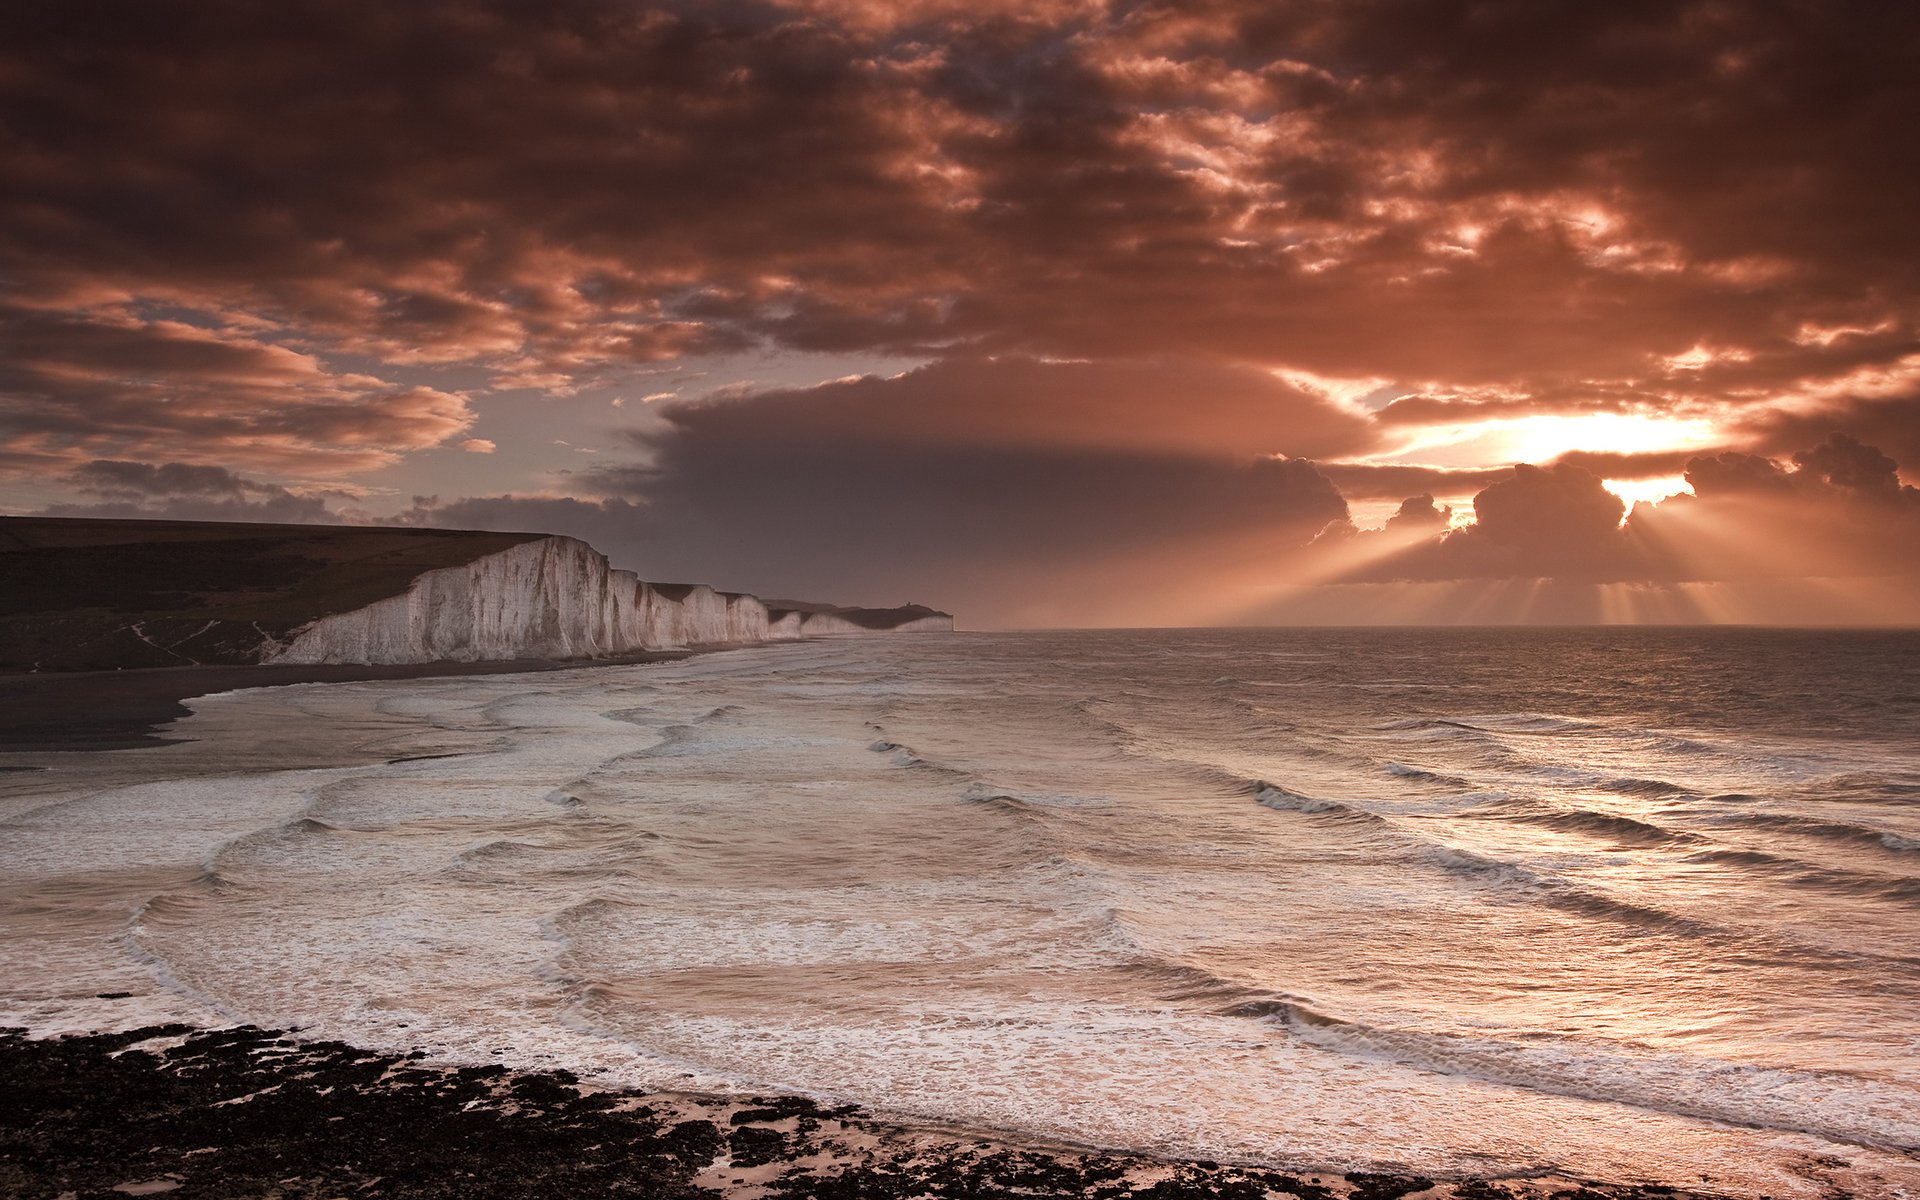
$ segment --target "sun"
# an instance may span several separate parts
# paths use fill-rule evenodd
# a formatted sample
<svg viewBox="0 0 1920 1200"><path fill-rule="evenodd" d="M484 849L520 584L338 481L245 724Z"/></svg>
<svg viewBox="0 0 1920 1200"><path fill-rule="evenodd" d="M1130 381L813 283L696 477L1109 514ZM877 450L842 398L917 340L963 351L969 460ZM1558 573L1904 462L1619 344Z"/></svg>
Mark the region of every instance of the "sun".
<svg viewBox="0 0 1920 1200"><path fill-rule="evenodd" d="M1637 503L1643 502L1657 503L1676 495L1692 493L1691 487L1683 476L1668 475L1653 478L1633 479L1602 479L1603 486L1620 498L1629 510Z"/></svg>

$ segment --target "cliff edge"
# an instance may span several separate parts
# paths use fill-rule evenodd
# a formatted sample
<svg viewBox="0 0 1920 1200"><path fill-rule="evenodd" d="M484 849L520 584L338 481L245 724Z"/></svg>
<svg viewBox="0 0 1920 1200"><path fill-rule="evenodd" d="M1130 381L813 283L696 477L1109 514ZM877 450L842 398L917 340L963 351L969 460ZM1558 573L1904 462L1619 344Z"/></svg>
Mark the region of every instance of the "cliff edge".
<svg viewBox="0 0 1920 1200"><path fill-rule="evenodd" d="M952 617L926 608L854 609L823 605L769 606L751 595L717 591L704 585L653 583L616 569L587 543L561 536L372 527L294 526L0 517L0 671L80 670L198 664L295 663L395 664L606 657L651 650L788 640L809 636L951 630Z"/></svg>

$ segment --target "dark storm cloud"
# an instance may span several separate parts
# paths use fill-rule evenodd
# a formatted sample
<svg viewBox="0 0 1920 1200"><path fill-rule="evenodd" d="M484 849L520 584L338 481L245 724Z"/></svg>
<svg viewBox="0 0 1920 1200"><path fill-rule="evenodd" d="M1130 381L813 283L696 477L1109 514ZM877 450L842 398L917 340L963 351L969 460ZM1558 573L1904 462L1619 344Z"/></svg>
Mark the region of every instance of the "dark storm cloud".
<svg viewBox="0 0 1920 1200"><path fill-rule="evenodd" d="M84 465L72 472L72 479L81 490L112 497L177 496L241 496L251 492L284 490L249 481L223 468L176 463L154 464L126 461L98 460Z"/></svg>
<svg viewBox="0 0 1920 1200"><path fill-rule="evenodd" d="M335 464L353 470L457 432L466 413L443 402L427 422L410 422L418 397L390 400L368 378L341 382L323 356L345 354L394 366L442 363L484 365L504 384L566 388L621 366L745 343L740 321L681 316L712 296L732 296L763 322L808 304L898 327L890 300L924 288L887 283L862 246L929 242L911 178L896 178L913 145L881 89L883 71L834 30L752 6L684 15L611 4L512 5L315 3L265 7L213 1L163 9L132 3L45 7L9 13L0 68L0 272L13 302L0 337L33 343L32 369L6 381L0 433L61 470L76 457L138 450L147 431L176 438L194 456L275 469L302 451L322 458L336 442L376 451ZM234 387L215 342L312 358L308 379L280 378L274 407L214 399L225 420L210 428L169 393ZM173 354L162 375L114 368L115 348L156 308L222 333L191 337L204 362ZM782 271L812 281L798 299Z"/></svg>
<svg viewBox="0 0 1920 1200"><path fill-rule="evenodd" d="M1427 579L1537 577L1607 580L1632 572L1626 540L1620 528L1625 506L1591 471L1568 463L1542 467L1521 464L1473 497L1473 522L1403 549L1383 563L1369 565L1357 578ZM1421 529L1409 521L1386 530L1402 538ZM1417 498L1402 505L1402 514L1421 508Z"/></svg>
<svg viewBox="0 0 1920 1200"><path fill-rule="evenodd" d="M887 380L871 379L726 403L682 404L665 409L666 429L641 438L655 465L640 483L666 537L689 548L728 542L738 546L737 569L773 572L819 590L838 579L896 579L976 607L1006 610L1005 579L1052 579L1055 588L1085 589L1087 577L1061 582L1063 571L1157 590L1171 571L1194 570L1249 551L1282 557L1347 512L1338 490L1305 459L1235 456L1230 430L1265 430L1266 446L1284 452L1351 439L1352 418L1265 376L1148 364L1131 367L1003 361L942 364ZM1096 396L1116 418L1111 429L1075 432L1070 418ZM977 405L953 402L968 393L984 399Z"/></svg>
<svg viewBox="0 0 1920 1200"><path fill-rule="evenodd" d="M1913 325L1915 171L1899 152L1920 116L1905 69L1919 40L1912 12L1882 4L1467 4L1450 0L1007 9L835 6L304 2L270 6L208 0L183 7L119 3L25 7L8 16L0 260L19 299L76 314L139 299L275 321L267 337L399 363L484 363L506 381L579 382L637 362L770 340L796 347L905 351L961 344L1071 355L1162 353L1461 383L1500 381L1534 397L1584 377L1615 387L1696 346L1736 348L1776 386L1800 378L1838 342L1807 341L1803 330ZM1695 388L1699 374L1665 379L1656 396Z"/></svg>
<svg viewBox="0 0 1920 1200"><path fill-rule="evenodd" d="M575 2L552 5L303 3L269 7L212 1L162 10L138 3L52 7L16 14L8 76L11 257L38 294L57 297L62 287L125 288L222 306L258 306L366 351L404 360L483 360L531 347L564 367L576 357L643 360L701 345L702 324L675 318L715 295L764 302L782 291L764 278L803 265L834 278L870 279L870 266L845 253L865 245L929 244L916 184L895 171L916 145L888 100L890 72L834 29L753 5L647 7Z"/></svg>
<svg viewBox="0 0 1920 1200"><path fill-rule="evenodd" d="M78 467L68 477L77 491L101 498L87 503L51 505L38 515L73 517L312 523L338 522L342 515L328 507L329 499L343 499L340 493L299 494L281 486L248 479L218 467L173 463L153 464L129 461L97 460Z"/></svg>
<svg viewBox="0 0 1920 1200"><path fill-rule="evenodd" d="M576 490L609 497L599 502L506 497L417 504L409 521L501 528L548 528L583 536L650 578L695 577L761 591L898 600L938 598L982 624L1017 624L1119 605L1141 616L1213 571L1281 563L1348 510L1337 489L1304 458L1229 456L1206 444L1155 446L1156 426L1118 429L1106 447L1051 436L1047 398L1095 388L1114 396L1124 412L1129 389L1155 388L1163 368L1149 364L1134 379L1115 367L1009 362L944 364L887 380L868 379L730 401L668 406L665 428L641 438L651 465L608 469L576 479ZM1290 413L1305 438L1339 438L1347 427L1318 402L1268 380L1202 373L1234 404L1266 403L1282 436ZM956 385L992 393L1005 403L983 414L945 402ZM1202 391L1184 405L1202 418L1222 393ZM1057 388L1037 385L1055 375L1071 379Z"/></svg>
<svg viewBox="0 0 1920 1200"><path fill-rule="evenodd" d="M1920 394L1870 399L1850 398L1826 409L1763 414L1746 423L1744 429L1755 448L1767 454L1787 454L1835 433L1844 433L1883 448L1904 464L1920 464Z"/></svg>
<svg viewBox="0 0 1920 1200"><path fill-rule="evenodd" d="M653 578L707 580L723 586L847 601L940 603L978 626L1095 621L1120 612L1147 623L1179 610L1173 602L1225 567L1274 569L1347 510L1338 493L1304 460L1264 460L1248 463L1138 453L855 445L798 456L775 446L719 446L687 442L670 450L671 472L632 480L647 489L645 503L498 497L416 508L409 520L438 526L549 530L589 538L616 561Z"/></svg>
<svg viewBox="0 0 1920 1200"><path fill-rule="evenodd" d="M1818 445L1793 453L1790 466L1763 456L1733 452L1699 456L1687 461L1685 477L1697 497L1706 500L1735 495L1798 493L1805 495L1910 507L1920 503L1920 490L1900 483L1897 462L1881 450L1837 432Z"/></svg>
<svg viewBox="0 0 1920 1200"><path fill-rule="evenodd" d="M1352 452L1371 444L1365 417L1257 369L1197 361L1047 362L1016 358L948 359L891 378L863 377L808 388L757 393L746 404L732 398L667 405L661 412L673 433L640 435L641 445L674 447L689 441L810 447L847 442L948 447L1106 448L1250 458L1261 453L1318 458Z"/></svg>
<svg viewBox="0 0 1920 1200"><path fill-rule="evenodd" d="M1847 491L1863 498L1900 502L1909 502L1920 497L1920 491L1899 482L1896 461L1874 448L1842 434L1834 434L1822 445L1794 454L1794 460L1801 474L1811 475L1833 487Z"/></svg>
<svg viewBox="0 0 1920 1200"><path fill-rule="evenodd" d="M660 535L645 506L618 497L590 500L567 497L526 497L505 495L494 497L467 497L443 503L439 496L414 496L408 508L381 523L441 528L558 534L578 538L609 554L617 566L643 566L657 559L647 552ZM648 577L670 582L662 572L652 571Z"/></svg>
<svg viewBox="0 0 1920 1200"><path fill-rule="evenodd" d="M1698 498L1716 498L1731 495L1787 491L1794 483L1789 471L1773 460L1762 456L1729 451L1717 454L1692 457L1686 464L1684 478Z"/></svg>

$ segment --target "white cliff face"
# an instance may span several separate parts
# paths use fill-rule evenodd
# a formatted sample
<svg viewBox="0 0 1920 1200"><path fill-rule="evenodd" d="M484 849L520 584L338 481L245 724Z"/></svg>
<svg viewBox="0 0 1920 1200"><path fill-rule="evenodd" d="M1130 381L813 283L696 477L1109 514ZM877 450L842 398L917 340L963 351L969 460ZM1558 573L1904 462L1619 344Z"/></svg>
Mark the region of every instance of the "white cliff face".
<svg viewBox="0 0 1920 1200"><path fill-rule="evenodd" d="M638 584L638 607L643 628L641 649L678 648L729 642L728 603L723 595L705 585L661 584L642 582Z"/></svg>
<svg viewBox="0 0 1920 1200"><path fill-rule="evenodd" d="M832 612L817 612L801 615L800 636L842 635L847 634L866 635L887 634L903 632L950 632L954 629L951 616L939 615L912 619L884 629L870 628Z"/></svg>
<svg viewBox="0 0 1920 1200"><path fill-rule="evenodd" d="M726 606L727 641L739 643L755 643L769 640L768 608L756 597L741 593L722 593Z"/></svg>
<svg viewBox="0 0 1920 1200"><path fill-rule="evenodd" d="M553 536L521 544L460 566L426 572L412 580L406 592L355 610L323 617L295 632L292 640L266 661L293 663L406 663L604 656L639 649L643 627L634 601L638 580L631 573L611 571L605 558L582 541Z"/></svg>
<svg viewBox="0 0 1920 1200"><path fill-rule="evenodd" d="M631 572L611 570L605 557L583 542L563 536L527 542L463 565L426 572L412 580L406 592L351 611L325 616L295 631L289 642L262 646L262 661L289 663L405 664L430 662L604 657L639 651L790 639L817 633L875 633L831 614L786 613L775 623L758 597L718 592L708 586L647 583ZM916 620L901 629L929 628L927 620Z"/></svg>

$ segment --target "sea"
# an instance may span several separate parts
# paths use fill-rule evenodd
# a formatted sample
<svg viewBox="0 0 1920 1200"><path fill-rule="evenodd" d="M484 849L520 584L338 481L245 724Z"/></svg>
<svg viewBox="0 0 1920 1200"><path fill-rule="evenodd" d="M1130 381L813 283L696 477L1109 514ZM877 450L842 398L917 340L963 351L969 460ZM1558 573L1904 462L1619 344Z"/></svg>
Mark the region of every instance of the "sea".
<svg viewBox="0 0 1920 1200"><path fill-rule="evenodd" d="M1654 1181L1747 1196L1920 1196L1920 633L1739 629L1164 630L907 636L756 647L660 663L508 675L294 686L205 696L157 749L12 758L31 768L0 773L0 1022L43 1034L181 1020L209 1026L249 1023L453 1061L568 1070L610 1085L704 1093L801 1092L913 1123L1009 1138L1305 1169Z"/></svg>

